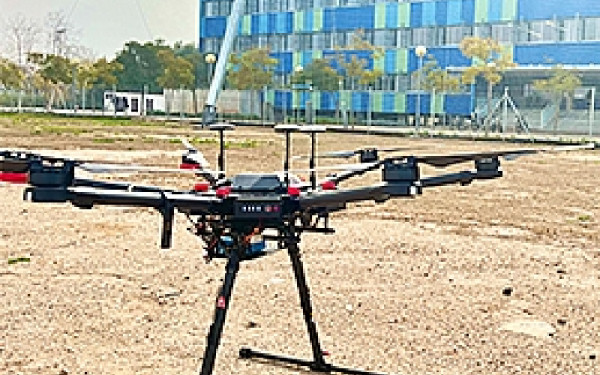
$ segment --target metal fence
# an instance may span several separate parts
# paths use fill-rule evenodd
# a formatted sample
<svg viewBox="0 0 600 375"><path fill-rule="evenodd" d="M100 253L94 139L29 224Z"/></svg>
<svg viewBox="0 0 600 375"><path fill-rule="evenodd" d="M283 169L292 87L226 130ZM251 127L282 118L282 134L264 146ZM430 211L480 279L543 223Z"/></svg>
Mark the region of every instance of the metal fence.
<svg viewBox="0 0 600 375"><path fill-rule="evenodd" d="M347 125L415 126L417 121L414 111L413 95L423 95L419 125L425 129L445 128L463 130L483 130L495 132L522 132L600 136L600 116L595 116L595 109L600 106L600 102L593 105L588 101L575 101L570 108L552 106L542 101L527 101L518 99L507 101L497 95L492 106L496 109L492 116L487 117L486 98L476 98L474 111L470 114L468 108L461 108L458 114L450 112L457 101L449 96L432 96L428 93L368 92L347 91L326 93L317 91L303 92L288 89L278 90L265 89L254 91L222 90L217 103L218 118L257 121L264 123L313 123ZM65 86L50 92L33 88L22 90L0 90L0 109L12 111L42 112L48 111L111 116L163 116L179 118L191 118L199 121L206 101L207 90L167 90L158 94L146 92L142 89L125 91L117 87L92 87L74 90L71 86ZM127 97L128 101L119 107L114 100L114 94ZM550 121L557 110L559 119L557 123ZM526 122L527 130L520 126L520 118Z"/></svg>

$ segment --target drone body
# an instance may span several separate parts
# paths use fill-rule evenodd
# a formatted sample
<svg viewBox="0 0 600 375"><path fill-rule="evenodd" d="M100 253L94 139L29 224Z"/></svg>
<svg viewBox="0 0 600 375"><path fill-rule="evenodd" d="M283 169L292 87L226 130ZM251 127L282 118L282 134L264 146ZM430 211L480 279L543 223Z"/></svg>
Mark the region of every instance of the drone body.
<svg viewBox="0 0 600 375"><path fill-rule="evenodd" d="M411 156L389 157L379 161L376 148L365 151L366 158L360 153L361 161L366 162L361 168L342 172L318 184L315 177L311 175L311 183L302 185L296 183L289 169L289 136L296 128L287 126L280 129L286 133L286 156L283 173L240 174L227 179L224 174L223 132L230 127L218 125L215 129L220 132L221 150L219 157L219 171L204 170L203 156L188 146L189 154L181 160L185 167L200 168L197 174L207 177L209 183L190 191L167 190L159 187L80 179L75 176L76 168L86 164L75 160L45 157L37 154L9 151L0 152L0 168L6 178L15 178L15 174L26 174L29 186L25 190L25 197L34 202L69 202L79 208L89 209L97 205L148 207L156 209L163 217L161 247L170 248L175 213L179 212L188 216L192 222L191 232L203 241L206 261L218 258L227 258L226 273L216 299L214 320L208 334L201 375L211 375L240 263L268 255L274 250L286 250L289 254L297 284L304 318L310 340L313 358L308 360L276 355L245 348L240 350L241 358L258 358L302 366L318 372L339 372L351 374L374 374L370 372L333 366L325 361L326 352L322 350L312 312L311 301L300 255L299 245L303 232L333 233L328 215L345 209L349 203L365 201L385 202L391 199L416 197L428 188L453 184L467 185L476 180L494 179L503 176L499 157L512 157L536 153L542 150L523 150L440 156ZM474 160L474 169L425 177L420 174L420 164L442 167ZM354 177L381 169L381 182L375 185L341 189L338 184ZM313 142L310 172L315 171L314 136L318 129L309 129ZM266 246L267 242L275 243L274 248Z"/></svg>

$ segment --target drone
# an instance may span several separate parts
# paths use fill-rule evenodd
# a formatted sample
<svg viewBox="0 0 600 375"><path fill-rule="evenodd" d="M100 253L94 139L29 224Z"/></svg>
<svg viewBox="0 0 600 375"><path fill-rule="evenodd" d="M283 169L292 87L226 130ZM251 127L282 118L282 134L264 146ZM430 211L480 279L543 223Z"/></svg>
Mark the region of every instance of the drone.
<svg viewBox="0 0 600 375"><path fill-rule="evenodd" d="M204 257L207 262L217 259L226 259L225 275L215 301L213 321L209 330L200 375L212 374L236 278L242 262L258 259L278 251L287 251L295 277L303 316L312 350L312 360L276 354L245 347L239 350L241 359L258 359L302 367L314 372L374 375L378 373L335 365L326 361L327 352L322 349L316 325L313 319L311 298L301 256L300 244L303 233L333 234L335 230L330 225L330 215L345 210L352 202L371 201L382 203L399 198L416 198L426 189L455 184L468 185L478 180L492 180L503 176L500 160L546 152L591 149L594 145L444 155L424 156L389 156L381 159L378 152L397 152L403 150L395 148L385 149L369 148L325 154L319 156L347 158L359 155L360 163L317 181L316 135L327 130L321 126L277 125L274 130L285 134L285 154L282 172L264 173L243 173L228 177L225 172L225 132L235 129L232 124L218 123L210 126L219 136L218 170L212 170L201 152L184 140L186 151L182 156L180 170L187 170L204 179L190 190L177 190L120 182L78 178L74 173L79 169L94 172L136 170L128 167L106 165L75 159L45 156L27 151L0 150L0 181L27 184L23 199L40 203L69 203L81 209L89 209L100 205L156 208L162 218L160 245L163 249L171 248L175 212L187 215L191 223L190 231L204 243ZM290 171L291 134L299 132L311 136L311 151L309 162L310 182L304 182ZM381 170L381 181L373 185L343 188L338 185L355 177ZM422 176L420 166L425 165L441 168L468 162L474 163L474 168L458 172L445 172L432 176Z"/></svg>

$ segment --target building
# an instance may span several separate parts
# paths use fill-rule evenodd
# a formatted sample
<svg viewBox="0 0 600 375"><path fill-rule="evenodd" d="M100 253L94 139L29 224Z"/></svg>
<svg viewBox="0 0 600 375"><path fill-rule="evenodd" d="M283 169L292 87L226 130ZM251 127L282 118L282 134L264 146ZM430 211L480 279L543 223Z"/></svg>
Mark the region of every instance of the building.
<svg viewBox="0 0 600 375"><path fill-rule="evenodd" d="M137 92L125 92L105 91L103 98L103 103L104 111L127 116L141 116L154 113L165 113L165 96L156 94L144 94Z"/></svg>
<svg viewBox="0 0 600 375"><path fill-rule="evenodd" d="M365 112L369 106L376 115L415 113L418 93L421 113L443 113L468 115L475 111L480 98L485 96L485 87L476 85L460 95L438 95L432 100L430 93L416 92L410 76L418 69L419 59L415 52L416 46L426 46L428 55L435 57L441 67L458 68L470 65L471 61L463 56L457 45L466 36L491 37L506 45L519 67L506 74L503 84L497 86L498 96L508 84L518 104L525 106L533 98L531 80L545 75L551 66L562 64L580 69L583 75L584 85L595 85L600 79L600 1L596 0L417 0L395 1L369 0L247 0L235 46L238 51L254 47L270 47L274 57L279 59L277 82L289 82L289 77L296 66L305 66L318 57L326 57L339 52L334 47L345 45L355 30L362 29L367 40L385 49L384 55L376 60L367 54L368 66L381 68L385 74L373 88L372 96L365 90L347 90L343 87L337 92L275 92L270 94L276 108L302 108L309 99L318 110L333 111L342 103L348 103L352 110ZM203 52L217 53L226 25L226 16L230 12L231 0L200 0L200 47Z"/></svg>

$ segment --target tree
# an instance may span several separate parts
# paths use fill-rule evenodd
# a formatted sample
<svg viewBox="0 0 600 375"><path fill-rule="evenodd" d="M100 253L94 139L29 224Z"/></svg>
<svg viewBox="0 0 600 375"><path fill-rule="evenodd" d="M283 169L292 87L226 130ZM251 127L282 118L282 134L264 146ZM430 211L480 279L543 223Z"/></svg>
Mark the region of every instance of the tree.
<svg viewBox="0 0 600 375"><path fill-rule="evenodd" d="M165 45L163 41L159 40L155 42L147 42L143 44L133 41L126 43L122 51L117 54L116 61L124 68L116 74L121 89L135 91L140 91L146 84L150 92L161 92L162 88L157 81L163 72L163 66L158 56L159 51L166 50L170 50L170 47Z"/></svg>
<svg viewBox="0 0 600 375"><path fill-rule="evenodd" d="M466 37L460 42L460 49L463 55L473 60L473 64L467 68L463 73L462 78L463 83L468 84L472 84L476 82L477 77L481 77L488 83L487 97L488 115L485 122L487 130L487 127L492 109L492 100L493 86L499 83L502 79L502 72L517 65L512 60L512 56L495 40L490 38Z"/></svg>
<svg viewBox="0 0 600 375"><path fill-rule="evenodd" d="M22 69L14 63L6 59L0 58L0 85L9 88L20 88L24 79L24 75Z"/></svg>
<svg viewBox="0 0 600 375"><path fill-rule="evenodd" d="M241 55L233 53L230 57L231 69L228 71L227 80L235 89L256 91L273 83L273 72L275 67L278 63L277 59L270 57L268 48L256 48L245 51ZM254 95L251 95L251 101L250 106L254 111Z"/></svg>
<svg viewBox="0 0 600 375"><path fill-rule="evenodd" d="M181 42L176 42L173 49L176 56L181 57L188 61L193 65L194 83L193 88L204 86L208 87L210 83L208 75L208 68L203 56L193 44L184 44Z"/></svg>
<svg viewBox="0 0 600 375"><path fill-rule="evenodd" d="M278 60L269 56L270 50L266 48L256 48L245 51L243 54L231 54L230 61L232 66L228 73L228 81L234 88L244 90L258 90L272 83L273 79L273 71L278 62Z"/></svg>
<svg viewBox="0 0 600 375"><path fill-rule="evenodd" d="M326 59L315 59L307 66L300 71L294 73L291 79L291 83L305 83L309 81L318 89L328 91L335 91L338 87L338 83L341 77L334 68L330 67L330 61Z"/></svg>
<svg viewBox="0 0 600 375"><path fill-rule="evenodd" d="M337 47L335 49L343 53L337 54L338 65L342 68L344 75L350 79L351 89L355 90L355 83L358 82L359 84L368 85L375 82L383 75L383 71L375 68L367 71L368 60L364 58L360 58L355 54L349 54L344 52L361 51L369 51L373 60L377 60L383 56L384 52L383 48L375 46L365 39L364 30L359 29L354 32L348 45L343 47Z"/></svg>
<svg viewBox="0 0 600 375"><path fill-rule="evenodd" d="M116 73L122 70L122 66L116 61L108 62L105 57L95 61L89 60L83 60L76 63L76 79L77 87L81 90L82 104L82 108L85 109L86 105L86 91L96 86L98 86L105 89L114 85L117 84ZM92 93L92 101L96 98Z"/></svg>
<svg viewBox="0 0 600 375"><path fill-rule="evenodd" d="M72 26L69 22L68 16L66 15L64 11L49 12L45 20L45 27L49 42L47 45L51 49L46 51L48 54L62 56L66 56L68 52L72 50L71 46L74 44L72 40L75 33Z"/></svg>
<svg viewBox="0 0 600 375"><path fill-rule="evenodd" d="M203 56L193 44L183 44L181 41L174 44L174 52L176 56L181 57L188 61L192 64L193 68L194 82L193 87L191 87L193 96L194 108L194 112L198 114L198 104L196 94L196 89L203 86L209 87L211 78L208 74L209 70L208 65Z"/></svg>
<svg viewBox="0 0 600 375"><path fill-rule="evenodd" d="M163 67L162 74L157 79L157 83L164 88L175 89L181 87L188 89L194 89L194 83L193 64L184 58L176 56L173 50L162 50L158 52L158 57Z"/></svg>
<svg viewBox="0 0 600 375"><path fill-rule="evenodd" d="M71 60L65 57L50 54L46 55L38 53L30 53L27 60L36 67L36 73L38 77L38 81L46 96L47 110L51 109L57 96L62 96L63 102L68 83L69 84L73 83L73 72L77 66Z"/></svg>
<svg viewBox="0 0 600 375"><path fill-rule="evenodd" d="M162 74L157 79L157 83L164 88L171 89L183 88L190 89L194 89L194 83L193 64L184 58L176 56L173 50L165 50L158 51L158 57L163 67ZM170 112L168 108L166 112Z"/></svg>
<svg viewBox="0 0 600 375"><path fill-rule="evenodd" d="M558 129L559 116L560 109L563 99L570 103L576 88L580 87L582 83L575 70L567 70L561 65L557 65L552 68L550 77L546 79L536 80L533 83L535 89L548 95L551 101L557 108L553 115L551 121L553 124L553 130L555 133Z"/></svg>
<svg viewBox="0 0 600 375"><path fill-rule="evenodd" d="M35 21L26 18L20 13L10 18L9 18L3 23L2 28L4 30L5 38L9 45L9 49L12 49L12 56L19 66L23 66L27 59L27 55L33 51L38 44L41 31L39 26Z"/></svg>

